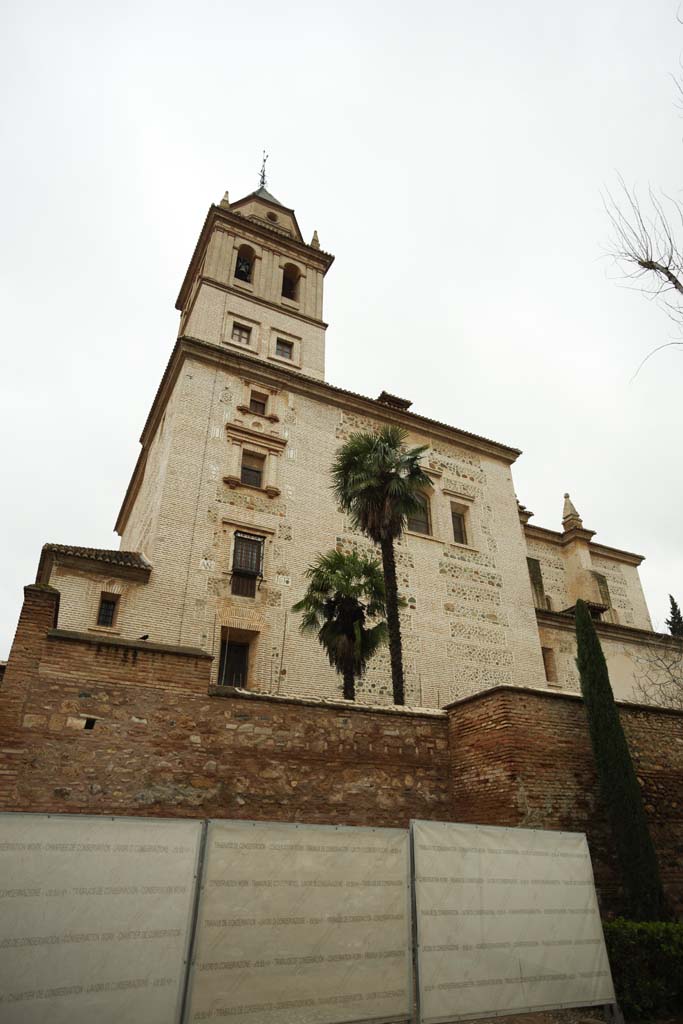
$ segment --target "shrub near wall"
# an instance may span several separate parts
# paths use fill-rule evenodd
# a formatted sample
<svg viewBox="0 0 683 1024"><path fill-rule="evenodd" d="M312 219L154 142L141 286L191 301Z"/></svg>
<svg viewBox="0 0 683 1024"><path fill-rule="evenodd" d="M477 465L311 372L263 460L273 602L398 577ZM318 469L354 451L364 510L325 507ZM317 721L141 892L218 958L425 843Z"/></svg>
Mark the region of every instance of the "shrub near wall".
<svg viewBox="0 0 683 1024"><path fill-rule="evenodd" d="M683 1011L683 923L655 922L634 922L620 918L603 924L607 948L618 1002L626 1019L655 1018Z"/></svg>

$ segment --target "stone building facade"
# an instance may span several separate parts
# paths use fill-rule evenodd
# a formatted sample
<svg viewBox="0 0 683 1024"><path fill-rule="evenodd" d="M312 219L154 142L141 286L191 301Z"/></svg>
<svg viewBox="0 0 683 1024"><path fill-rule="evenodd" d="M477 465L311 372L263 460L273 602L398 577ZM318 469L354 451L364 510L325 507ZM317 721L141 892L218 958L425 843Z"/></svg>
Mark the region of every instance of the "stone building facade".
<svg viewBox="0 0 683 1024"><path fill-rule="evenodd" d="M45 544L34 584L29 584L9 660L0 673L0 811L212 817L405 827L412 817L587 832L603 910L624 908L606 812L600 797L574 662L573 605L580 596L591 603L637 772L668 898L679 914L683 906L683 711L634 704L640 671L654 650L682 649L653 631L637 573L642 557L596 543L567 496L560 532L536 527L515 495L511 472L518 450L410 412L408 401L384 393L373 400L324 382L323 279L332 262L314 237L306 246L293 213L262 189L238 202L211 207L179 296L180 332L142 434L142 449L118 517L120 551ZM318 553L334 548L372 550L334 504L328 472L337 449L352 432L389 423L402 425L411 444L428 446L423 462L430 479L427 519L412 521L397 547L407 707L393 707L388 651L378 654L350 703L314 638L301 635L292 607L305 590L305 570Z"/></svg>
<svg viewBox="0 0 683 1024"><path fill-rule="evenodd" d="M410 402L384 393L374 400L335 387L324 380L323 284L334 258L320 249L317 235L306 245L294 214L262 188L238 202L223 201L209 211L178 298L180 332L141 436L142 449L116 523L122 550L106 551L51 544L43 549L36 581L60 590L59 628L82 634L196 648L212 656L211 682L272 694L335 699L342 686L314 639L301 636L292 606L305 590L305 570L318 553L334 548L372 550L368 540L353 530L332 499L329 470L338 447L355 431L399 423L413 445L426 445L425 467L431 480L428 521L410 524L397 549L398 583L407 603L402 615L407 705L434 708L497 685L577 690L570 610L579 596L593 602L618 697L633 698L641 660L653 644L667 643L653 633L638 574L641 557L596 543L567 498L561 533L530 525L531 513L517 502L510 470L520 451L410 412ZM388 650L377 655L357 689L358 702L382 705L392 702Z"/></svg>

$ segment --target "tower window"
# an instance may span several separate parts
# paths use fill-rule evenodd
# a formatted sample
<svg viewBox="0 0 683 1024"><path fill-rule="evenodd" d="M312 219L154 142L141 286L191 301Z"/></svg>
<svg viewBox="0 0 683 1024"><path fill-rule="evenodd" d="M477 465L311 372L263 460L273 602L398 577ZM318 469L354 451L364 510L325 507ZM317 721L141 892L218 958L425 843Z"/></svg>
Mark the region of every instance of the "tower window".
<svg viewBox="0 0 683 1024"><path fill-rule="evenodd" d="M243 245L239 247L236 259L234 278L251 284L254 264L254 252L249 245Z"/></svg>
<svg viewBox="0 0 683 1024"><path fill-rule="evenodd" d="M234 321L232 331L232 340L238 344L248 346L250 345L251 331L251 327L235 322Z"/></svg>
<svg viewBox="0 0 683 1024"><path fill-rule="evenodd" d="M101 596L97 619L97 625L104 627L112 627L115 621L117 608L119 599L117 595L106 594L104 592Z"/></svg>
<svg viewBox="0 0 683 1024"><path fill-rule="evenodd" d="M257 536L236 531L234 546L232 571L231 592L237 596L254 597L256 592L256 582L258 577L262 576L263 560L263 538Z"/></svg>
<svg viewBox="0 0 683 1024"><path fill-rule="evenodd" d="M267 407L267 396L264 394L256 392L251 392L249 407L250 412L260 415L265 415Z"/></svg>
<svg viewBox="0 0 683 1024"><path fill-rule="evenodd" d="M407 529L410 531L427 535L431 534L429 510L429 499L423 494L421 508L415 512L407 516Z"/></svg>
<svg viewBox="0 0 683 1024"><path fill-rule="evenodd" d="M451 503L451 514L454 542L463 545L467 545L467 537L465 516L465 512L457 506Z"/></svg>
<svg viewBox="0 0 683 1024"><path fill-rule="evenodd" d="M281 338L277 338L276 343L276 348L275 353L277 357L285 359L292 360L294 347L292 342L285 340Z"/></svg>
<svg viewBox="0 0 683 1024"><path fill-rule="evenodd" d="M283 269L282 292L282 296L293 301L298 301L300 273L297 267L292 264L287 264Z"/></svg>
<svg viewBox="0 0 683 1024"><path fill-rule="evenodd" d="M248 452L243 452L241 466L241 474L240 478L242 483L259 488L261 487L264 473L265 460L264 456L255 454Z"/></svg>

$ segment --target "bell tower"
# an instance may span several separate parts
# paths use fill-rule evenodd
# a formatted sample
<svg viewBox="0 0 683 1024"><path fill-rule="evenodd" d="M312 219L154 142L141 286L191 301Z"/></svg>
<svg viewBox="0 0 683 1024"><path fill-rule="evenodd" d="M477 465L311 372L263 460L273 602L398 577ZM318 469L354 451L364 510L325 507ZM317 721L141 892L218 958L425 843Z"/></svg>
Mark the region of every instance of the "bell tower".
<svg viewBox="0 0 683 1024"><path fill-rule="evenodd" d="M323 320L323 281L334 257L322 251L315 231L309 244L305 244L293 209L283 206L262 183L256 191L231 204L227 191L221 203L210 208L176 303L181 314L179 334L247 355L320 380L324 379L326 325Z"/></svg>

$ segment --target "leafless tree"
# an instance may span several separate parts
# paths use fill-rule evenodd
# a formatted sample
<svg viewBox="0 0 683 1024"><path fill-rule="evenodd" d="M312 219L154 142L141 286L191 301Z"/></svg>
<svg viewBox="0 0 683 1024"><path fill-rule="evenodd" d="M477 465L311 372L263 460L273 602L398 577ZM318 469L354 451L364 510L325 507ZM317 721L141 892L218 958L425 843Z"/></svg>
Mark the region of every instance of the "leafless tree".
<svg viewBox="0 0 683 1024"><path fill-rule="evenodd" d="M675 640L662 636L659 642L650 644L638 657L638 674L634 690L637 701L662 707L683 709L683 643L679 640Z"/></svg>
<svg viewBox="0 0 683 1024"><path fill-rule="evenodd" d="M649 188L645 210L634 188L630 189L619 176L619 194L605 192L604 203L613 232L607 250L620 267L626 279L638 281L637 288L661 307L676 326L678 332L683 335L683 206L676 199ZM638 366L635 376L650 357L662 349L670 347L683 347L683 338L674 338L652 349Z"/></svg>

